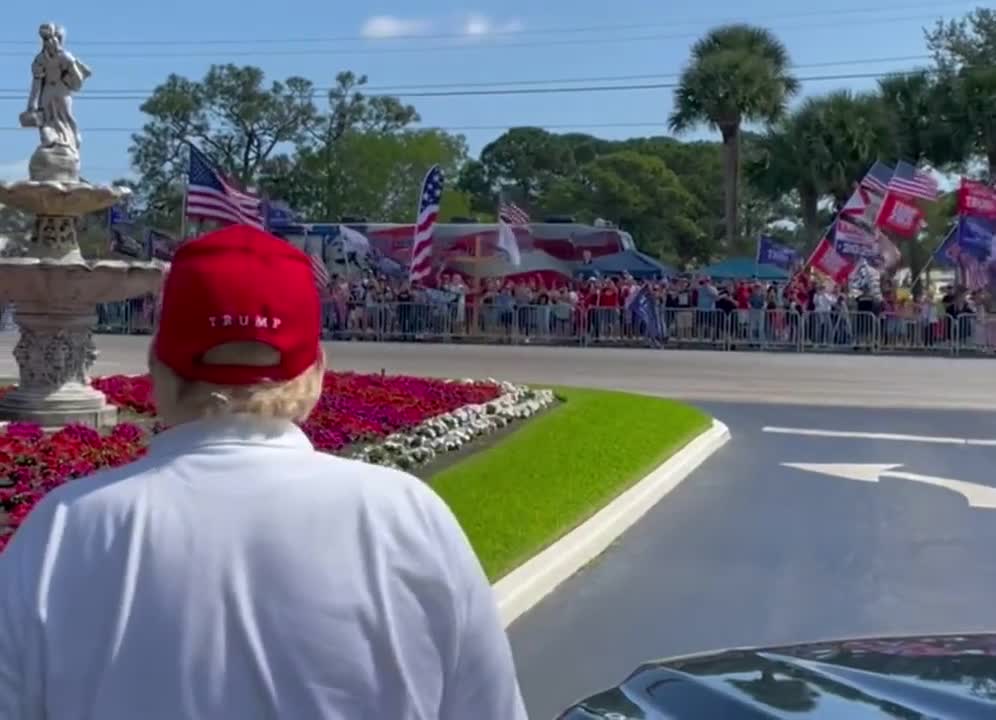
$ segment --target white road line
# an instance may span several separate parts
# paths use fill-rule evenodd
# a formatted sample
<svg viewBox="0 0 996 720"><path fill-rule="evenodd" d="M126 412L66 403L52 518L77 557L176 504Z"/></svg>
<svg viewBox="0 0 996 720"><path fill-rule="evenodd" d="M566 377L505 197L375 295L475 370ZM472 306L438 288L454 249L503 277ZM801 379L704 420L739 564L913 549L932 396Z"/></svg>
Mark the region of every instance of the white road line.
<svg viewBox="0 0 996 720"><path fill-rule="evenodd" d="M765 426L762 431L768 433L824 437L847 438L941 444L980 446L996 446L996 439L981 439L935 436L929 436L889 433L881 433L816 429L790 428L785 427Z"/></svg>

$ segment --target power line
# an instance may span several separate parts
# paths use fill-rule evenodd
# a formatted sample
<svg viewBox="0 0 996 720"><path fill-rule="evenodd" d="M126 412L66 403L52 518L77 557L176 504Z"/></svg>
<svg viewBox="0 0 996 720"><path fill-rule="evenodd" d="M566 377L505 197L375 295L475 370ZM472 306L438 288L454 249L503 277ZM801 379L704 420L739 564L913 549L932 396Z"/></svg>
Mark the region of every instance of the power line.
<svg viewBox="0 0 996 720"><path fill-rule="evenodd" d="M551 130L590 129L610 129L663 127L667 124L665 120L654 122L620 122L598 123L538 124L527 123L515 126L505 125L449 125L445 126L425 125L414 125L407 129L426 131L430 130L455 132L472 131L488 131L507 130L511 127L540 127ZM99 127L95 128L86 128L83 132L90 133L94 132L105 133L131 133L138 132L142 128L116 127ZM25 128L14 126L0 127L0 132L15 131L24 131Z"/></svg>
<svg viewBox="0 0 996 720"><path fill-rule="evenodd" d="M171 39L73 40L74 45L90 47L111 46L122 47L176 46L231 45L281 45L355 41L467 39L467 33L415 33L394 35L386 38L372 38L359 34L318 37L256 38L248 40L229 38L216 38L179 40ZM666 23L641 23L603 24L579 26L554 26L530 29L524 28L500 28L490 32L488 36L515 36L556 35L591 32L606 32L671 27L687 25L710 25L748 21L741 17L717 17L713 16L672 20ZM852 6L839 8L825 7L820 10L755 17L750 19L750 23L760 23L775 20L832 16L872 14L892 10L912 10L973 5L965 0L938 0L930 2L867 6ZM0 39L0 46L20 46L37 45L37 41L18 39Z"/></svg>
<svg viewBox="0 0 996 720"><path fill-rule="evenodd" d="M524 127L535 127L553 131L612 129L638 129L659 128L665 131L667 123L662 114L661 120L653 121L587 123L542 123L538 122L497 125L429 125L417 124L406 127L402 130L421 131L469 132L476 131L506 131L513 128ZM140 132L142 128L132 127L96 127L84 129L85 133L133 133ZM0 126L0 132L24 131L25 128L14 126ZM948 113L945 119L951 119L965 117L966 113ZM112 168L100 168L106 170Z"/></svg>
<svg viewBox="0 0 996 720"><path fill-rule="evenodd" d="M461 36L464 40L442 45L430 45L409 47L319 48L295 50L263 50L259 49L224 51L223 56L228 59L244 57L311 56L355 56L422 53L430 52L508 49L539 47L585 46L662 40L695 38L701 36L700 32L671 33L614 37L603 36L579 39L520 42L483 42L467 43L467 36ZM88 54L87 58L107 58L140 60L169 58L176 59L178 54L174 51L162 53L100 53ZM862 22L862 26L939 19L936 14L924 15L909 15L869 19ZM218 58L222 51L193 52L183 51L181 58ZM816 23L772 26L788 29L803 28L826 28L831 25L825 21ZM1 57L23 57L23 51L0 51Z"/></svg>
<svg viewBox="0 0 996 720"><path fill-rule="evenodd" d="M480 81L476 82L454 82L421 84L360 86L359 91L366 93L373 91L384 93L396 93L400 91L413 90L460 88L490 88L498 86L533 86L555 84L606 82L617 82L674 78L680 77L679 72L627 75L574 77L570 78ZM829 61L810 63L798 63L790 66L795 69L878 64L884 63L928 60L932 57L928 55L912 55L875 58ZM82 93L77 97L87 100L135 100L144 99L153 94L155 90L125 89L99 89ZM19 98L23 97L23 90L19 88L0 89L0 96L4 93L18 94ZM323 95L336 88L328 87L316 87L313 91L315 95Z"/></svg>
<svg viewBox="0 0 996 720"><path fill-rule="evenodd" d="M381 97L424 98L527 95L621 92L668 89L673 89L679 86L679 82L659 82L657 83L602 85L589 85L545 87L425 91L408 92L397 94L385 94L371 93L365 95L370 98ZM848 73L825 75L804 76L796 78L799 82L809 82L863 79L880 79L886 77L913 74L916 70L897 71L885 73ZM130 100L145 99L146 96L104 96L92 100ZM0 96L0 101L23 101L23 95L15 96Z"/></svg>

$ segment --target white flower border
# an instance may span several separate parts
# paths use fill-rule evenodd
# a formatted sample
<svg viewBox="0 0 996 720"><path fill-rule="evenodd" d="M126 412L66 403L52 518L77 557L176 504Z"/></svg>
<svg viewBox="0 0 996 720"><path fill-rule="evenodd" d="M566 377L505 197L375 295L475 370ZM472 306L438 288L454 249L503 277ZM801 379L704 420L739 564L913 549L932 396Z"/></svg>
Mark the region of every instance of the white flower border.
<svg viewBox="0 0 996 720"><path fill-rule="evenodd" d="M451 412L436 416L408 431L391 434L379 442L365 446L351 454L352 458L370 463L409 470L428 463L442 454L456 451L477 438L500 430L516 420L527 419L552 405L555 401L553 390L532 388L489 379L485 381L500 386L501 393L497 398L486 403L465 405ZM473 383L480 381L466 379L452 382Z"/></svg>

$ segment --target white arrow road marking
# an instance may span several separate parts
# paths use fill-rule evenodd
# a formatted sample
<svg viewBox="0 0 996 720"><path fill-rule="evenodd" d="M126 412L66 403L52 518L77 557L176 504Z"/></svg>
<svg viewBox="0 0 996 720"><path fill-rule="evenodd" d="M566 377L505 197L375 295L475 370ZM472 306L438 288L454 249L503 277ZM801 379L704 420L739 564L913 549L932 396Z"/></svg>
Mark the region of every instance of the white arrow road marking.
<svg viewBox="0 0 996 720"><path fill-rule="evenodd" d="M925 443L979 446L996 446L996 439L966 438L938 436L929 436L905 434L813 429L764 426L761 431L767 433L836 438L847 438Z"/></svg>
<svg viewBox="0 0 996 720"><path fill-rule="evenodd" d="M964 481L923 475L897 470L902 464L840 464L782 463L783 466L810 472L866 482L877 482L883 477L901 479L944 488L964 496L971 507L996 509L996 488Z"/></svg>

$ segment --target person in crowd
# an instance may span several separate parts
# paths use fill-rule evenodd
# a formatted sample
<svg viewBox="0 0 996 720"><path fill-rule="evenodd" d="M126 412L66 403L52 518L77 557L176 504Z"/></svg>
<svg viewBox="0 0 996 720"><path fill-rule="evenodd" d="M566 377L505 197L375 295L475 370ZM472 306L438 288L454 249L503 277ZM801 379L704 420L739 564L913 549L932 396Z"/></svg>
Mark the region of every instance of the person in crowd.
<svg viewBox="0 0 996 720"><path fill-rule="evenodd" d="M813 334L813 339L816 344L821 345L830 343L833 333L833 310L837 300L837 296L834 286L828 282L822 284L816 288L812 299L813 305L812 318L814 323Z"/></svg>
<svg viewBox="0 0 996 720"><path fill-rule="evenodd" d="M467 329L467 315L466 308L469 289L459 273L452 273L452 275L446 275L442 286L455 297L453 308L454 331L459 332L465 332Z"/></svg>
<svg viewBox="0 0 996 720"><path fill-rule="evenodd" d="M704 277L699 280L696 290L697 294L695 300L696 311L695 316L695 324L702 329L702 339L709 340L714 340L719 337L721 318L714 312L717 308L717 300L719 296L719 291L709 277Z"/></svg>
<svg viewBox="0 0 996 720"><path fill-rule="evenodd" d="M750 285L746 301L749 320L749 334L750 342L756 344L761 343L765 337L766 317L766 289L761 282L754 280Z"/></svg>
<svg viewBox="0 0 996 720"><path fill-rule="evenodd" d="M232 226L182 244L173 259L148 359L158 409L169 429L155 436L145 456L126 466L103 470L54 489L35 507L0 558L0 718L7 720L174 720L259 719L526 720L511 653L489 582L455 517L428 484L403 472L317 452L297 424L308 416L322 393L325 359L320 343L320 305L308 257L287 243L252 227Z"/></svg>

